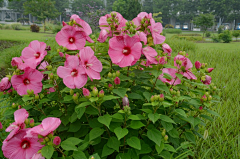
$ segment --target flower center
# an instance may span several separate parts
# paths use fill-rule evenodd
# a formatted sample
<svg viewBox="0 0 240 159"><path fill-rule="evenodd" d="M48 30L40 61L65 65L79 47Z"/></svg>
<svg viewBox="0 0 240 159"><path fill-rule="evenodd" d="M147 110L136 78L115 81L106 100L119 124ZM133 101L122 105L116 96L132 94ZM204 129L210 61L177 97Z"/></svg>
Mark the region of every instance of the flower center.
<svg viewBox="0 0 240 159"><path fill-rule="evenodd" d="M84 64L85 65L87 69L93 65L91 64L89 64L88 61L85 61Z"/></svg>
<svg viewBox="0 0 240 159"><path fill-rule="evenodd" d="M37 52L37 53L33 55L37 58L41 57L40 56L40 52Z"/></svg>
<svg viewBox="0 0 240 159"><path fill-rule="evenodd" d="M30 84L30 83L29 79L25 78L27 79L24 79L23 83L26 85Z"/></svg>
<svg viewBox="0 0 240 159"><path fill-rule="evenodd" d="M128 55L132 52L131 51L129 47L125 47L122 52L124 55Z"/></svg>
<svg viewBox="0 0 240 159"><path fill-rule="evenodd" d="M23 140L21 144L22 149L26 149L30 147L30 142L27 140Z"/></svg>
<svg viewBox="0 0 240 159"><path fill-rule="evenodd" d="M69 43L71 43L71 44L75 42L75 38L74 37L70 37L69 39Z"/></svg>
<svg viewBox="0 0 240 159"><path fill-rule="evenodd" d="M78 73L79 72L75 69L73 69L71 73L72 78L73 77L76 77Z"/></svg>

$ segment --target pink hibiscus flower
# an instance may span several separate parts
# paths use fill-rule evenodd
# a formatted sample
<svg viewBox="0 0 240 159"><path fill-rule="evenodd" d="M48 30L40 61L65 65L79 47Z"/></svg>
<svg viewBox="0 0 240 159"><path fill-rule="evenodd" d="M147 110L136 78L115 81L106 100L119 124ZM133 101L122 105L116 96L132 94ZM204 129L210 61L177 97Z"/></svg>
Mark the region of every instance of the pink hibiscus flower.
<svg viewBox="0 0 240 159"><path fill-rule="evenodd" d="M91 79L101 79L100 74L100 73L102 70L102 63L98 60L96 56L94 56L94 51L89 47L85 47L84 49L80 50L79 54L81 61L82 62L80 62L86 73L90 78Z"/></svg>
<svg viewBox="0 0 240 159"><path fill-rule="evenodd" d="M99 36L97 40L98 41L102 43L105 42L108 36L108 31L106 29L102 29L100 32Z"/></svg>
<svg viewBox="0 0 240 159"><path fill-rule="evenodd" d="M18 94L22 96L27 94L27 90L33 90L34 92L34 94L40 93L42 90L42 84L41 82L43 78L43 74L37 70L36 69L32 69L28 67L27 67L23 75L16 75L12 76L11 81L13 87L17 92Z"/></svg>
<svg viewBox="0 0 240 159"><path fill-rule="evenodd" d="M163 68L162 73L158 78L160 80L165 83L169 83L171 85L176 85L181 83L181 80L176 76L177 70L172 68ZM166 78L164 78L164 73L171 75L173 78L171 80Z"/></svg>
<svg viewBox="0 0 240 159"><path fill-rule="evenodd" d="M149 13L149 14L145 12L142 12L138 14L137 17L132 20L136 26L140 26L141 25L141 21L143 18L150 19L150 20L154 18L152 18L152 13Z"/></svg>
<svg viewBox="0 0 240 159"><path fill-rule="evenodd" d="M135 33L139 36L139 40L143 42L145 46L147 43L147 35L143 32L137 31L137 33Z"/></svg>
<svg viewBox="0 0 240 159"><path fill-rule="evenodd" d="M57 70L57 73L60 78L63 78L63 83L68 87L72 89L78 88L82 88L87 82L87 77L86 72L85 72L83 67L80 64L79 58L76 56L70 56L67 58L67 62L65 62L64 68L63 66L59 66Z"/></svg>
<svg viewBox="0 0 240 159"><path fill-rule="evenodd" d="M149 28L151 32L153 39L154 44L157 45L155 44L160 44L164 42L165 41L165 37L159 34L161 33L163 28L161 23L159 22L155 23L154 19L151 19L150 22L151 26L149 26Z"/></svg>
<svg viewBox="0 0 240 159"><path fill-rule="evenodd" d="M203 84L208 85L212 84L211 83L211 79L212 80L211 76L205 75L205 80L201 80Z"/></svg>
<svg viewBox="0 0 240 159"><path fill-rule="evenodd" d="M5 77L1 80L0 85L0 92L2 92L10 88L11 86L11 84L8 77Z"/></svg>
<svg viewBox="0 0 240 159"><path fill-rule="evenodd" d="M24 130L20 130L12 139L5 143L3 143L2 150L5 157L11 159L31 159L35 153L37 153L43 146L38 141L37 135L35 138L33 138L23 137L26 135L26 131L30 130L28 129L22 129Z"/></svg>
<svg viewBox="0 0 240 159"><path fill-rule="evenodd" d="M139 43L139 38L136 36L131 37L127 35L123 35L125 36L120 36L114 37L109 40L109 49L108 53L113 63L120 66L121 67L131 66L133 65L140 59L141 55L142 45L140 41Z"/></svg>
<svg viewBox="0 0 240 159"><path fill-rule="evenodd" d="M4 141L5 144L8 140L9 140L16 134L17 134L20 129L24 129L25 127L24 121L28 118L29 114L25 109L18 109L20 110L16 110L14 113L14 116L15 122L14 122L11 124L10 125L5 131L7 132L11 132L10 133Z"/></svg>
<svg viewBox="0 0 240 159"><path fill-rule="evenodd" d="M168 53L168 56L171 56L172 50L170 46L168 44L164 43L162 46L162 48L164 52L164 53Z"/></svg>
<svg viewBox="0 0 240 159"><path fill-rule="evenodd" d="M86 42L86 33L84 31L80 31L75 28L75 27L70 26L66 26L62 28L60 32L57 33L56 38L55 38L58 44L64 47L65 47L70 50L80 50L85 46Z"/></svg>
<svg viewBox="0 0 240 159"><path fill-rule="evenodd" d="M157 54L156 50L151 47L148 46L142 49L142 53L146 56L147 60L147 64L149 65L150 64L158 64L157 59L156 61L155 56L157 56Z"/></svg>
<svg viewBox="0 0 240 159"><path fill-rule="evenodd" d="M31 42L30 42L29 46L23 49L21 57L21 59L23 59L26 64L33 69L35 69L37 65L39 65L43 59L47 54L46 48L46 44L44 42L40 42L36 40L35 40Z"/></svg>
<svg viewBox="0 0 240 159"><path fill-rule="evenodd" d="M180 72L182 75L189 79L197 79L197 78L191 71L191 67L192 69L193 65L190 60L186 57L181 55L177 55L174 59L174 66L176 66L180 69L181 69L182 72ZM181 64L177 64L177 59L180 63ZM183 69L184 67L184 71Z"/></svg>
<svg viewBox="0 0 240 159"><path fill-rule="evenodd" d="M35 153L31 159L45 159L45 157L43 157L41 153Z"/></svg>
<svg viewBox="0 0 240 159"><path fill-rule="evenodd" d="M45 118L40 125L36 126L32 128L27 131L25 137L31 137L38 136L36 135L46 136L51 133L56 129L57 129L60 124L61 124L61 120L59 118L51 117L47 117L49 118Z"/></svg>
<svg viewBox="0 0 240 159"><path fill-rule="evenodd" d="M14 57L13 59L12 57L11 65L14 66L12 67L17 66L18 69L20 70L24 70L27 66L24 62L23 64L23 60L19 57Z"/></svg>
<svg viewBox="0 0 240 159"><path fill-rule="evenodd" d="M78 25L74 25L78 30L83 31L87 34L85 35L89 35L92 34L92 30L89 24L80 18L78 15L74 14L70 17L70 20L72 20L72 19L76 21L76 23L80 25L81 26L83 27L79 27Z"/></svg>

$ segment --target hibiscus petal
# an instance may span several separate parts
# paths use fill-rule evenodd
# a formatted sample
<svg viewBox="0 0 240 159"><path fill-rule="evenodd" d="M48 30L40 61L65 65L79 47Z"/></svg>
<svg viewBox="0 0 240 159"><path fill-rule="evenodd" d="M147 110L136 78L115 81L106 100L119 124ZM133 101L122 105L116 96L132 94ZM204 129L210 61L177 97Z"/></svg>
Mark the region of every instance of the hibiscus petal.
<svg viewBox="0 0 240 159"><path fill-rule="evenodd" d="M97 59L98 58L94 56L90 59L89 63L93 65L91 67L89 67L95 71L100 72L102 71L102 63Z"/></svg>
<svg viewBox="0 0 240 159"><path fill-rule="evenodd" d="M90 68L86 69L86 71L87 75L91 78L89 79L101 79L100 74L101 73L97 72L94 70Z"/></svg>
<svg viewBox="0 0 240 159"><path fill-rule="evenodd" d="M108 53L111 59L114 64L117 64L123 59L124 55L122 52L122 50L115 50L111 48L109 48Z"/></svg>
<svg viewBox="0 0 240 159"><path fill-rule="evenodd" d="M114 37L109 40L109 47L115 50L117 50L122 51L125 46L124 41L124 37L122 36L116 36L118 37Z"/></svg>
<svg viewBox="0 0 240 159"><path fill-rule="evenodd" d="M37 40L33 40L35 41L30 42L29 47L31 48L36 52L40 52L40 42Z"/></svg>
<svg viewBox="0 0 240 159"><path fill-rule="evenodd" d="M166 38L164 36L157 33L152 35L153 37L153 41L155 45L158 44L160 44L164 42Z"/></svg>
<svg viewBox="0 0 240 159"><path fill-rule="evenodd" d="M130 66L132 65L134 60L134 56L130 54L128 56L124 56L120 62L117 64L121 67L125 67Z"/></svg>
<svg viewBox="0 0 240 159"><path fill-rule="evenodd" d="M42 83L40 82L31 82L31 83L27 85L27 90L33 90L34 92L34 94L40 93L42 90Z"/></svg>
<svg viewBox="0 0 240 159"><path fill-rule="evenodd" d="M22 52L21 57L23 60L28 59L32 57L36 58L35 57L34 54L36 53L32 48L28 47L27 47L25 48L24 48Z"/></svg>
<svg viewBox="0 0 240 159"><path fill-rule="evenodd" d="M87 83L87 75L85 74L78 74L78 76L74 78L74 81L76 88L80 89L81 88Z"/></svg>
<svg viewBox="0 0 240 159"><path fill-rule="evenodd" d="M74 82L74 78L70 75L68 76L67 76L63 78L63 82L68 88L75 89L76 87Z"/></svg>
<svg viewBox="0 0 240 159"><path fill-rule="evenodd" d="M20 124L24 123L24 121L28 118L29 114L25 109L19 109L14 112L14 117L16 124Z"/></svg>
<svg viewBox="0 0 240 159"><path fill-rule="evenodd" d="M81 49L79 53L81 61L83 62L87 61L88 63L90 60L94 55L94 51L89 47L86 47L82 49L82 51Z"/></svg>
<svg viewBox="0 0 240 159"><path fill-rule="evenodd" d="M75 45L77 49L78 50L79 50L83 49L86 43L86 39L82 38L83 39L77 39L74 44L75 44ZM75 48L75 50L76 50L76 49Z"/></svg>
<svg viewBox="0 0 240 159"><path fill-rule="evenodd" d="M66 67L60 66L59 66L57 70L57 75L61 78L65 78L67 76L71 75L71 73L72 69Z"/></svg>
<svg viewBox="0 0 240 159"><path fill-rule="evenodd" d="M139 60L141 56L142 50L142 46L141 42L138 42L134 44L131 48L131 55L134 56L134 60Z"/></svg>
<svg viewBox="0 0 240 159"><path fill-rule="evenodd" d="M41 82L43 78L43 74L39 71L38 70L34 70L30 72L29 71L28 78L30 81L31 82Z"/></svg>
<svg viewBox="0 0 240 159"><path fill-rule="evenodd" d="M64 36L61 31L59 32L58 32L55 38L58 44L65 47L69 42L69 41L68 37Z"/></svg>
<svg viewBox="0 0 240 159"><path fill-rule="evenodd" d="M131 47L137 43L138 42L140 42L140 40L138 36L139 35L136 35L132 37L128 36L130 35L125 35L124 38L125 46Z"/></svg>

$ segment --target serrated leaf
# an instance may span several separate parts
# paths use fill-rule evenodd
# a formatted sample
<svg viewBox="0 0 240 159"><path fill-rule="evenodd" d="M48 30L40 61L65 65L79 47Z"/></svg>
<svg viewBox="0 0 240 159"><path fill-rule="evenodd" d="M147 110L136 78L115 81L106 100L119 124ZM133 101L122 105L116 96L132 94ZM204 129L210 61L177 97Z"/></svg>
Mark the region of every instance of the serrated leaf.
<svg viewBox="0 0 240 159"><path fill-rule="evenodd" d="M139 109L146 113L152 113L152 110L148 109Z"/></svg>
<svg viewBox="0 0 240 159"><path fill-rule="evenodd" d="M179 134L177 130L174 128L172 129L168 132L171 137L175 138L179 138Z"/></svg>
<svg viewBox="0 0 240 159"><path fill-rule="evenodd" d="M86 109L85 107L75 107L75 111L77 115L77 118L80 119L81 119L81 118L83 115Z"/></svg>
<svg viewBox="0 0 240 159"><path fill-rule="evenodd" d="M41 154L47 159L51 159L52 155L53 155L54 149L52 145L46 145L48 146L44 146L41 150Z"/></svg>
<svg viewBox="0 0 240 159"><path fill-rule="evenodd" d="M108 147L113 149L117 151L118 153L119 151L120 141L115 137L110 137L108 140L107 145Z"/></svg>
<svg viewBox="0 0 240 159"><path fill-rule="evenodd" d="M140 95L136 93L130 93L129 95L128 93L128 98L131 99L142 99L144 98Z"/></svg>
<svg viewBox="0 0 240 159"><path fill-rule="evenodd" d="M112 92L123 98L125 95L127 91L127 89L125 88L120 88L116 89L113 89Z"/></svg>
<svg viewBox="0 0 240 159"><path fill-rule="evenodd" d="M147 100L149 103L151 95L149 92L148 92L144 92L143 95Z"/></svg>
<svg viewBox="0 0 240 159"><path fill-rule="evenodd" d="M74 151L73 154L73 158L76 159L87 159L87 158L83 152L81 151Z"/></svg>
<svg viewBox="0 0 240 159"><path fill-rule="evenodd" d="M180 109L175 109L175 112L181 115L182 116L187 117L187 116L184 110Z"/></svg>
<svg viewBox="0 0 240 159"><path fill-rule="evenodd" d="M172 152L176 152L177 151L173 148L174 147L168 144L165 144L164 147L165 150Z"/></svg>
<svg viewBox="0 0 240 159"><path fill-rule="evenodd" d="M176 124L171 118L165 115L160 115L160 119L166 122L172 123Z"/></svg>
<svg viewBox="0 0 240 159"><path fill-rule="evenodd" d="M132 147L136 149L141 150L141 146L140 141L137 137L134 136L128 139L127 140L127 144Z"/></svg>
<svg viewBox="0 0 240 159"><path fill-rule="evenodd" d="M130 128L134 129L138 129L144 126L146 126L140 121L132 120L130 126Z"/></svg>
<svg viewBox="0 0 240 159"><path fill-rule="evenodd" d="M96 138L100 136L104 133L104 130L98 127L97 127L95 128L94 128L90 131L89 136L89 141L91 141Z"/></svg>
<svg viewBox="0 0 240 159"><path fill-rule="evenodd" d="M73 137L71 137L65 140L61 143L61 147L65 150L72 150L77 151L77 147L74 145L76 145L83 141L83 140Z"/></svg>
<svg viewBox="0 0 240 159"><path fill-rule="evenodd" d="M164 148L164 142L161 142L160 146L159 147L156 143L155 147L158 154L160 154Z"/></svg>
<svg viewBox="0 0 240 159"><path fill-rule="evenodd" d="M98 117L98 121L103 124L109 128L110 123L112 119L112 117L108 114L103 115L105 116L100 116Z"/></svg>
<svg viewBox="0 0 240 159"><path fill-rule="evenodd" d="M123 129L120 127L114 129L114 133L115 133L118 139L119 140L128 134L128 129L124 128Z"/></svg>
<svg viewBox="0 0 240 159"><path fill-rule="evenodd" d="M24 102L34 99L33 97L30 97L26 95L26 97L25 95L22 99Z"/></svg>
<svg viewBox="0 0 240 159"><path fill-rule="evenodd" d="M187 140L191 141L191 142L195 143L195 137L193 133L191 132L185 132L184 134Z"/></svg>
<svg viewBox="0 0 240 159"><path fill-rule="evenodd" d="M173 127L172 123L164 122L166 121L161 121L161 123L166 130L167 132L173 129Z"/></svg>
<svg viewBox="0 0 240 159"><path fill-rule="evenodd" d="M84 102L75 107L75 111L76 109L77 108L85 107L92 104L91 103L91 102Z"/></svg>
<svg viewBox="0 0 240 159"><path fill-rule="evenodd" d="M64 96L64 101L66 101L67 102L72 100L73 99L71 95L66 95L68 96Z"/></svg>
<svg viewBox="0 0 240 159"><path fill-rule="evenodd" d="M148 129L147 136L147 137L159 146L160 146L161 142L162 136L160 131L154 128L149 130Z"/></svg>
<svg viewBox="0 0 240 159"><path fill-rule="evenodd" d="M102 151L102 157L108 156L114 152L114 149L108 147L107 144L105 144Z"/></svg>
<svg viewBox="0 0 240 159"><path fill-rule="evenodd" d="M154 125L155 123L159 118L160 120L160 115L156 113L154 114L150 113L152 114L148 114L149 119L153 122Z"/></svg>

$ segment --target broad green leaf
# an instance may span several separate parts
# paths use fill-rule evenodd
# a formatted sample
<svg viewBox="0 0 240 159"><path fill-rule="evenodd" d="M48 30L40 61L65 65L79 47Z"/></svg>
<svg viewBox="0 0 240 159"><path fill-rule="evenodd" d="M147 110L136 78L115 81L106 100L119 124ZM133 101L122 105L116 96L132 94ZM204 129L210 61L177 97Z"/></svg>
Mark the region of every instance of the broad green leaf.
<svg viewBox="0 0 240 159"><path fill-rule="evenodd" d="M152 110L148 109L139 109L142 110L144 112L148 113L152 113Z"/></svg>
<svg viewBox="0 0 240 159"><path fill-rule="evenodd" d="M182 116L187 117L187 116L184 110L180 109L175 109L175 112L181 115Z"/></svg>
<svg viewBox="0 0 240 159"><path fill-rule="evenodd" d="M71 101L73 99L71 95L66 95L68 96L64 96L64 101Z"/></svg>
<svg viewBox="0 0 240 159"><path fill-rule="evenodd" d="M141 158L142 159L155 159L155 158L149 155L146 155Z"/></svg>
<svg viewBox="0 0 240 159"><path fill-rule="evenodd" d="M208 109L207 112L213 115L220 117L220 115L216 112Z"/></svg>
<svg viewBox="0 0 240 159"><path fill-rule="evenodd" d="M95 128L94 128L90 131L89 136L89 141L91 141L96 138L100 136L104 133L104 130L98 127L97 127Z"/></svg>
<svg viewBox="0 0 240 159"><path fill-rule="evenodd" d="M107 144L105 144L102 151L102 157L108 156L114 152L114 149L108 147Z"/></svg>
<svg viewBox="0 0 240 159"><path fill-rule="evenodd" d="M73 154L73 158L76 159L87 159L87 158L83 152L81 151L74 151Z"/></svg>
<svg viewBox="0 0 240 159"><path fill-rule="evenodd" d="M91 102L92 103L98 100L100 98L96 97L92 97L89 99Z"/></svg>
<svg viewBox="0 0 240 159"><path fill-rule="evenodd" d="M165 107L169 107L173 105L172 103L165 100L165 101L162 102L163 106Z"/></svg>
<svg viewBox="0 0 240 159"><path fill-rule="evenodd" d="M149 92L148 92L144 92L143 95L147 100L149 103L151 95Z"/></svg>
<svg viewBox="0 0 240 159"><path fill-rule="evenodd" d="M134 136L128 139L127 140L127 144L132 147L136 149L141 150L141 146L140 141L137 137Z"/></svg>
<svg viewBox="0 0 240 159"><path fill-rule="evenodd" d="M162 136L160 131L154 128L153 129L149 129L147 133L147 137L159 146L160 146L161 142Z"/></svg>
<svg viewBox="0 0 240 159"><path fill-rule="evenodd" d="M85 107L77 107L76 106L75 111L77 114L77 118L80 119L81 119L81 118L83 115L86 109Z"/></svg>
<svg viewBox="0 0 240 159"><path fill-rule="evenodd" d="M131 99L142 99L144 98L140 95L136 93L130 93L129 95L128 93L128 98Z"/></svg>
<svg viewBox="0 0 240 159"><path fill-rule="evenodd" d="M135 115L131 115L127 118L133 120L142 120L138 117L140 116Z"/></svg>
<svg viewBox="0 0 240 159"><path fill-rule="evenodd" d="M92 159L92 157L95 159L101 159L99 155L97 154L99 153L96 153L94 154L90 156L89 155L89 159Z"/></svg>
<svg viewBox="0 0 240 159"><path fill-rule="evenodd" d="M163 74L164 76L162 77L167 79L170 80L174 78L169 74L165 73L164 73Z"/></svg>
<svg viewBox="0 0 240 159"><path fill-rule="evenodd" d="M141 154L147 154L151 152L152 151L151 147L147 144L146 143L142 143L141 148L141 150L136 150L136 151L138 155Z"/></svg>
<svg viewBox="0 0 240 159"><path fill-rule="evenodd" d="M120 141L115 137L110 137L108 140L107 145L108 147L113 149L117 151L118 153L119 151Z"/></svg>
<svg viewBox="0 0 240 159"><path fill-rule="evenodd" d="M108 114L103 115L105 116L99 116L98 119L99 122L105 125L109 128L110 123L112 119L112 117Z"/></svg>
<svg viewBox="0 0 240 159"><path fill-rule="evenodd" d="M28 95L24 96L22 99L24 102L35 99L33 97L29 97Z"/></svg>
<svg viewBox="0 0 240 159"><path fill-rule="evenodd" d="M124 128L123 129L120 127L114 129L114 133L115 133L118 139L119 140L128 134L128 129Z"/></svg>
<svg viewBox="0 0 240 159"><path fill-rule="evenodd" d="M195 143L195 137L193 133L191 132L185 132L184 134L187 140L191 141L191 142Z"/></svg>
<svg viewBox="0 0 240 159"><path fill-rule="evenodd" d="M200 115L200 117L207 119L211 121L213 121L213 118L209 117L211 116L204 115Z"/></svg>
<svg viewBox="0 0 240 159"><path fill-rule="evenodd" d="M45 103L51 101L51 100L47 98L44 98L40 100L39 104Z"/></svg>
<svg viewBox="0 0 240 159"><path fill-rule="evenodd" d="M113 89L112 92L123 98L125 95L127 91L127 89L125 88L120 88L116 89Z"/></svg>
<svg viewBox="0 0 240 159"><path fill-rule="evenodd" d="M118 113L116 113L112 115L112 118L121 120L124 119L122 115Z"/></svg>
<svg viewBox="0 0 240 159"><path fill-rule="evenodd" d="M154 114L150 113L152 114L148 114L149 119L153 122L154 125L155 123L160 117L160 115L156 113Z"/></svg>
<svg viewBox="0 0 240 159"><path fill-rule="evenodd" d="M72 123L76 121L77 119L77 113L75 111L70 118L69 121Z"/></svg>
<svg viewBox="0 0 240 159"><path fill-rule="evenodd" d="M115 159L132 159L134 158L131 158L130 154L128 153L118 153L118 154Z"/></svg>
<svg viewBox="0 0 240 159"><path fill-rule="evenodd" d="M83 140L73 137L71 137L65 140L61 143L61 146L63 149L69 151L67 150L72 150L77 151L77 147L74 145L76 145L83 141Z"/></svg>
<svg viewBox="0 0 240 159"><path fill-rule="evenodd" d="M175 138L179 138L179 134L177 130L174 128L172 129L168 132L171 137Z"/></svg>
<svg viewBox="0 0 240 159"><path fill-rule="evenodd" d="M81 127L81 123L78 119L78 121L76 121L73 123L71 123L69 128L68 132L77 132Z"/></svg>
<svg viewBox="0 0 240 159"><path fill-rule="evenodd" d="M197 125L201 123L201 119L197 118L199 117L193 118L195 117L192 116L188 117L188 120L193 127L193 128Z"/></svg>
<svg viewBox="0 0 240 159"><path fill-rule="evenodd" d="M77 109L83 107L85 107L92 104L90 103L92 102L84 102L75 107L75 112L76 110Z"/></svg>
<svg viewBox="0 0 240 159"><path fill-rule="evenodd" d="M55 86L52 84L45 84L47 85L43 85L43 89L45 89L50 88Z"/></svg>
<svg viewBox="0 0 240 159"><path fill-rule="evenodd" d="M181 74L176 73L175 75L181 80L183 77L183 75Z"/></svg>
<svg viewBox="0 0 240 159"><path fill-rule="evenodd" d="M114 99L118 99L119 97L111 95L106 95L103 97L103 101L113 100Z"/></svg>
<svg viewBox="0 0 240 159"><path fill-rule="evenodd" d="M44 146L41 150L41 154L47 159L51 159L52 155L53 155L54 149L52 145L46 145L48 146Z"/></svg>
<svg viewBox="0 0 240 159"><path fill-rule="evenodd" d="M166 122L172 123L176 124L171 118L165 115L160 115L160 119Z"/></svg>
<svg viewBox="0 0 240 159"><path fill-rule="evenodd" d="M153 76L157 78L161 73L162 75L162 71L158 70L155 70L155 69L151 71L153 75Z"/></svg>
<svg viewBox="0 0 240 159"><path fill-rule="evenodd" d="M164 148L164 142L161 142L160 146L156 145L155 146L156 149L158 154L160 154Z"/></svg>
<svg viewBox="0 0 240 159"><path fill-rule="evenodd" d="M172 123L164 122L166 121L161 121L161 123L166 130L167 132L173 129L173 127Z"/></svg>
<svg viewBox="0 0 240 159"><path fill-rule="evenodd" d="M144 126L145 126L141 121L133 120L132 119L130 126L130 128L134 129L138 129Z"/></svg>
<svg viewBox="0 0 240 159"><path fill-rule="evenodd" d="M164 147L165 150L172 152L176 152L177 151L173 148L174 147L168 144L165 144Z"/></svg>

